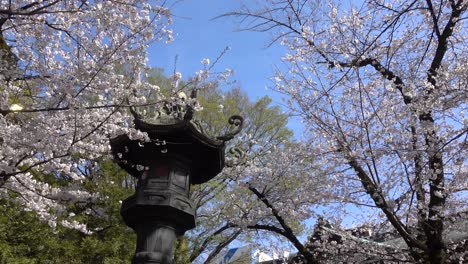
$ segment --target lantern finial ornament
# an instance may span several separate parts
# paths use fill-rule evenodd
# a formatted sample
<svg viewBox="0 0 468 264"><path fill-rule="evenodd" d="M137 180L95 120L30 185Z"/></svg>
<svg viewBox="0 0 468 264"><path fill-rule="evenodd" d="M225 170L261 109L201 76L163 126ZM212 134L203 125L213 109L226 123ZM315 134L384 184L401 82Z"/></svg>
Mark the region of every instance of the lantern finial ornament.
<svg viewBox="0 0 468 264"><path fill-rule="evenodd" d="M233 126L233 129L231 130L226 134L222 136L219 136L216 138L225 142L230 140L234 138L234 136L238 134L242 129L243 128L243 124L244 118L239 115L234 115L229 118L228 123Z"/></svg>
<svg viewBox="0 0 468 264"><path fill-rule="evenodd" d="M122 202L121 214L126 224L132 228L137 234L136 252L132 261L133 264L147 264L152 263L171 264L173 257L173 248L176 237L195 227L195 208L189 196L190 185L204 183L217 175L225 165L225 143L236 135L242 128L243 118L239 116L232 116L228 122L234 127L226 135L213 139L199 131L191 120L194 112L193 108L186 104L165 104L163 109L144 115L132 107L130 111L134 117L135 128L147 133L150 139L146 142L131 139L126 135L121 135L111 140L112 152L115 160L120 166L137 179L136 193Z"/></svg>

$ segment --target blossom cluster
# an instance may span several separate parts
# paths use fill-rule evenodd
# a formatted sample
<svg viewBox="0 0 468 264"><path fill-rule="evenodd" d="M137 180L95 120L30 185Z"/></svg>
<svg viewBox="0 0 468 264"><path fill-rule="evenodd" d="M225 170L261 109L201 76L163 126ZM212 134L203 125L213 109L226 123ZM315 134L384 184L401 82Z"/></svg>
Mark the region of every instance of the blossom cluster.
<svg viewBox="0 0 468 264"><path fill-rule="evenodd" d="M82 187L83 176L80 172L77 157L91 160L109 154L109 138L125 133L134 138L145 138L144 134L133 128L132 116L127 113L130 105L148 104L157 105L158 101L149 101L138 95L150 90L159 92L156 86L141 83L141 73L147 69L147 46L153 41L172 41L171 14L164 1L125 0L121 1L66 1L42 2L22 0L18 1L1 1L0 48L0 155L1 189L3 194L13 191L20 194L16 199L27 208L36 211L40 218L49 222L51 226L58 224L86 231L86 227L73 220L57 221L63 214L64 202L91 202L97 195L88 193ZM50 174L57 178L66 178L70 183L61 188L52 188L35 174Z"/></svg>

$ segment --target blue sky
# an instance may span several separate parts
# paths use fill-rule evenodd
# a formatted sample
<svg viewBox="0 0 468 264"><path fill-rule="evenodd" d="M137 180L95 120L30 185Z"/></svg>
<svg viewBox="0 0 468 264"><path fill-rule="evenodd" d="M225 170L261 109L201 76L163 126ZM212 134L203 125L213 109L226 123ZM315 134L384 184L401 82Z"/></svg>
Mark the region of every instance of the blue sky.
<svg viewBox="0 0 468 264"><path fill-rule="evenodd" d="M208 58L213 62L228 45L229 50L216 66L216 70L233 69L235 73L233 78L249 95L253 99L268 94L279 102L278 95L274 95L272 91L268 91L264 88L272 83L268 80L273 74L274 64L280 64L280 59L285 50L277 45L267 48L271 38L270 33L246 32L235 31L238 27L235 18L226 18L212 19L224 13L238 9L241 4L241 0L185 0L176 4L172 9L174 16L173 28L175 33L175 41L169 44L154 43L149 49L151 66L164 68L166 73L171 74L174 69L174 59L178 56L176 70L182 73L183 77L191 76L197 71L203 68L200 62L203 58Z"/></svg>

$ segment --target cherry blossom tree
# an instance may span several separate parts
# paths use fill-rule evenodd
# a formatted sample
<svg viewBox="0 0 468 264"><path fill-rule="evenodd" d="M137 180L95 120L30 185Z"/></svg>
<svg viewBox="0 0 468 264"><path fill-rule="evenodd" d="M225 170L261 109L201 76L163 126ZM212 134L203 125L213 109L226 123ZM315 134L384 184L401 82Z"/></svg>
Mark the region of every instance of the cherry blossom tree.
<svg viewBox="0 0 468 264"><path fill-rule="evenodd" d="M194 232L206 233L210 234L205 241L213 239L214 243L206 243L208 254L204 262L195 263L208 263L227 245L223 243L230 243L235 239L244 243L253 243L254 247L261 248L260 244L266 245L268 251L274 248L280 253L286 248L293 248L309 263L319 263L315 252L308 249L307 244L301 237L307 230L304 221L312 219L316 219L321 216L323 207L345 195L340 193L342 190L330 191L338 182L337 177L321 169L321 164L311 157L306 144L299 142L284 141L279 144L271 144L265 143L257 145L256 150L246 154L242 163L224 169L217 179L226 182L222 189L211 196L212 201L199 208L198 213L203 222Z"/></svg>
<svg viewBox="0 0 468 264"><path fill-rule="evenodd" d="M435 263L445 263L450 242L444 235L449 225L444 220L448 215L467 209L466 197L468 184L467 155L468 120L465 116L467 104L468 70L466 13L468 2L464 0L421 0L403 1L369 0L346 3L330 0L269 0L261 7L254 9L245 8L228 14L242 19L243 29L275 33L274 41L281 42L288 50L283 59L285 70L278 70L274 79L275 89L287 95L290 108L300 114L306 125L310 155L320 162L326 172L328 166L340 180L332 190L341 189L350 196L342 197L342 203L360 205L379 212L381 219L389 222L405 242L414 260Z"/></svg>
<svg viewBox="0 0 468 264"><path fill-rule="evenodd" d="M151 41L167 42L172 40L172 31L168 26L171 22L171 16L167 1L99 1L69 0L37 1L32 0L10 1L2 0L0 6L0 187L2 195L15 193L16 200L26 208L37 212L40 217L53 227L58 223L87 232L86 227L66 220L59 221L57 217L64 209L62 202L88 203L93 201L97 195L85 191L80 187L83 177L79 170L80 166L109 151L108 139L118 134L127 133L133 138L145 138L144 134L132 128L132 119L127 110L130 105L156 105L162 101L180 100L176 97L162 97L157 86L141 82L141 73L145 72L147 59L146 48ZM36 172L53 175L69 182L65 187L53 186L43 181ZM149 101L143 96L151 91L156 95Z"/></svg>
<svg viewBox="0 0 468 264"><path fill-rule="evenodd" d="M204 109L196 113L194 117L195 121L205 133L215 136L224 133L226 129L225 120L233 114L239 114L244 117L244 127L241 135L233 139L227 147L227 168L219 175L208 183L192 188L192 197L197 207L197 228L186 235L190 247L189 258L191 263L207 263L211 261L234 240L248 240L249 231L240 227L239 222L233 220L240 219L249 209L241 211L251 206L252 199L248 198L249 194L244 185L238 186L237 181L251 175L245 168L251 161L271 154L272 149L280 146L292 136L292 132L286 127L288 115L282 112L278 106L271 106L272 100L266 96L252 102L240 88L234 88L224 93L217 86L199 91L199 100ZM242 197L238 200L232 199L234 197Z"/></svg>
<svg viewBox="0 0 468 264"><path fill-rule="evenodd" d="M336 180L320 168L318 163L309 154L306 144L299 142L291 142L272 148L267 155L256 157L249 161L242 167L235 167L230 173L234 175L244 175L236 179L236 183L240 186L242 191L234 192L228 197L239 210L237 218L231 218L231 224L240 226L243 230L263 234L256 239L264 240L264 244L271 237L269 245L273 247L283 244L279 246L280 252L284 249L287 242L291 245L310 263L318 263L314 253L308 250L300 237L306 229L304 227L304 222L309 219L319 217L319 208L333 199L334 194L325 190L333 187Z"/></svg>

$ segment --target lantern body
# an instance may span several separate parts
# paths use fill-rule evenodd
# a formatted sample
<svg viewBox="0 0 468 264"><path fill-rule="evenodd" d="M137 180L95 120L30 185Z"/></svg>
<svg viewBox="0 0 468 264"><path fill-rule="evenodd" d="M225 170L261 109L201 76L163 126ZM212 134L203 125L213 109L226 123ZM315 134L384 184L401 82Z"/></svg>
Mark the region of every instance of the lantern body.
<svg viewBox="0 0 468 264"><path fill-rule="evenodd" d="M195 227L195 208L189 197L190 184L197 184L205 182L217 175L223 169L224 162L225 141L211 139L199 132L189 120L172 120L156 124L151 124L135 119L135 125L139 130L148 133L150 140L145 142L130 139L127 135L121 135L111 140L112 152L117 163L133 176L137 178L136 193L122 202L121 214L126 224L136 232L137 236L136 252L132 264L144 264L155 263L168 264L172 263L174 242L176 237Z"/></svg>
<svg viewBox="0 0 468 264"><path fill-rule="evenodd" d="M121 213L126 224L136 231L137 237L136 253L134 257L133 263L172 263L173 255L172 251L176 237L183 234L187 230L191 229L195 227L195 210L189 198L190 177L189 172L190 172L189 161L179 157L166 157L156 161L142 171L138 178L136 193L122 202Z"/></svg>

